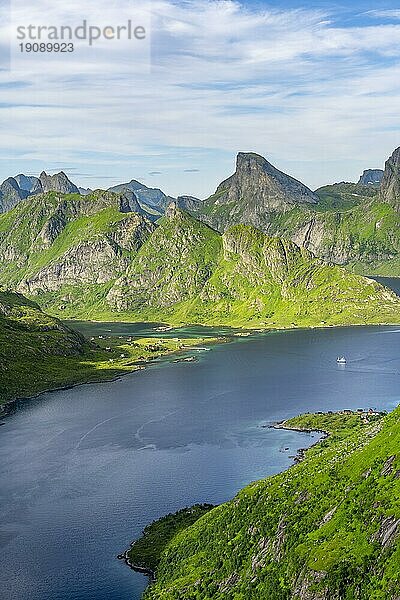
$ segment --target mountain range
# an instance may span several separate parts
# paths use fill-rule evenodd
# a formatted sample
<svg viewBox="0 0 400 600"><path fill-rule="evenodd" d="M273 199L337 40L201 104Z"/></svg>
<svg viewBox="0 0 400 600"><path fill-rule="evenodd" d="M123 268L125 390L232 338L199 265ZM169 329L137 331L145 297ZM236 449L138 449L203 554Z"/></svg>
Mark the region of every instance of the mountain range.
<svg viewBox="0 0 400 600"><path fill-rule="evenodd" d="M329 324L395 322L399 321L397 296L375 283L353 274L400 274L399 250L400 152L398 148L387 162L379 189L372 183L343 183L326 186L315 191L280 171L258 154L239 152L235 173L219 185L215 193L203 202L189 196L172 199L156 188L151 189L134 180L107 190L88 190L83 195L63 172L50 176L43 171L38 179L21 175L6 180L1 187L3 212L0 216L0 284L33 298L53 314L71 317L96 317L164 320L170 322L220 323L266 327ZM363 181L376 178L377 174L365 172Z"/></svg>
<svg viewBox="0 0 400 600"><path fill-rule="evenodd" d="M221 231L234 224L240 223L252 225L273 236L282 236L290 239L331 263L346 265L351 269L363 274L400 275L399 194L400 169L399 164L400 149L396 149L386 163L380 186L362 183L368 180L370 171L365 172L358 183L340 183L323 187L313 192L292 178L279 171L263 158L251 153L242 153L238 155L235 174L219 185L215 193L202 204L195 214L213 227Z"/></svg>
<svg viewBox="0 0 400 600"><path fill-rule="evenodd" d="M364 275L400 275L399 199L399 148L386 162L385 171L378 169L366 169L356 183L343 182L325 186L313 191L300 182L279 170L261 156L254 153L238 153L235 173L221 183L210 197L203 201L189 195L173 198L157 188L149 188L135 179L112 187L108 191L123 195L131 212L135 212L155 223L162 217L171 202L222 233L230 226L238 224L252 225L270 235L287 238L306 248L329 263L344 265L349 269ZM42 171L38 178L21 174L7 179L0 185L0 212L7 212L28 197L53 191L66 194L99 195L99 190L79 188L62 172L51 176Z"/></svg>

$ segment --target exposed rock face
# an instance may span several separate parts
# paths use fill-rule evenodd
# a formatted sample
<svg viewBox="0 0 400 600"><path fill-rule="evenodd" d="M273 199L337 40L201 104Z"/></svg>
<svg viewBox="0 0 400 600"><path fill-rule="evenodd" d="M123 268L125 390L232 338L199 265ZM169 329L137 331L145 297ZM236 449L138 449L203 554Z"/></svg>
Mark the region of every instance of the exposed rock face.
<svg viewBox="0 0 400 600"><path fill-rule="evenodd" d="M400 209L400 147L395 150L390 158L386 161L384 175L381 184L381 196L382 200L392 205L398 210Z"/></svg>
<svg viewBox="0 0 400 600"><path fill-rule="evenodd" d="M23 174L19 174L14 177L18 184L21 189L31 193L39 181L37 177L33 176L27 176Z"/></svg>
<svg viewBox="0 0 400 600"><path fill-rule="evenodd" d="M366 169L360 177L357 185L371 185L375 187L379 187L381 183L384 173L383 169Z"/></svg>
<svg viewBox="0 0 400 600"><path fill-rule="evenodd" d="M24 207L16 215L13 226L0 234L0 258L5 272L10 272L14 282L13 285L25 293L33 294L61 289L64 285L99 284L115 279L125 271L131 259L131 255L135 253L154 230L154 225L144 217L130 210L130 200L123 195L107 192L98 191L89 196L75 198L62 195L46 194L32 196ZM23 278L18 281L16 273L20 268ZM81 227L76 228L74 223L81 218ZM42 256L37 267L36 259Z"/></svg>
<svg viewBox="0 0 400 600"><path fill-rule="evenodd" d="M20 188L17 182L14 178L10 177L3 182L0 187L0 213L6 212L10 210L16 206L20 201L28 196L28 192Z"/></svg>
<svg viewBox="0 0 400 600"><path fill-rule="evenodd" d="M230 228L222 235L179 209L174 202L167 209L165 217L133 259L126 271L114 284L107 295L107 301L112 310L134 312L151 318L153 312L163 319L177 310L196 323L215 321L220 323L247 315L255 322L258 318L264 324L270 320L285 318L290 319L288 310L284 306L296 306L296 318L289 321L292 325L302 318L303 309L307 317L322 310L325 316L332 310L342 315L350 309L355 314L360 310L364 314L365 297L369 298L369 307L373 302L382 319L382 306L400 302L395 295L372 281L353 275L342 269L325 265L308 251L285 239L273 238L250 226L237 225Z"/></svg>
<svg viewBox="0 0 400 600"><path fill-rule="evenodd" d="M399 534L400 523L400 519L398 519L394 516L390 516L383 519L383 520L378 531L374 537L374 539L380 543L384 548L389 547L394 543L397 538Z"/></svg>
<svg viewBox="0 0 400 600"><path fill-rule="evenodd" d="M79 193L82 195L88 195L92 193L93 191L92 189L88 188L78 187Z"/></svg>
<svg viewBox="0 0 400 600"><path fill-rule="evenodd" d="M176 200L177 206L181 209L193 213L200 209L202 201L196 197L184 195L182 196L178 196Z"/></svg>
<svg viewBox="0 0 400 600"><path fill-rule="evenodd" d="M221 231L233 224L241 223L253 225L266 231L274 214L288 211L297 205L312 205L317 204L319 200L317 195L304 185L295 179L278 170L263 157L253 153L239 153L237 157L236 170L234 174L219 185L214 195L204 202L199 211L204 221Z"/></svg>
<svg viewBox="0 0 400 600"><path fill-rule="evenodd" d="M38 182L32 190L32 193L41 193L45 192L54 191L62 193L80 193L78 187L70 181L66 174L62 172L52 175L48 175L44 170L40 175Z"/></svg>
<svg viewBox="0 0 400 600"><path fill-rule="evenodd" d="M169 196L168 196L158 188L150 188L146 186L138 181L133 179L129 182L120 184L109 188L110 191L119 192L131 191L135 193L136 197L144 209L150 208L154 209L160 213L163 213L170 202L175 199Z"/></svg>
<svg viewBox="0 0 400 600"><path fill-rule="evenodd" d="M222 233L233 224L253 225L271 236L287 238L308 249L314 254L328 262L341 265L354 264L364 274L389 274L393 268L393 275L400 275L397 258L400 254L400 211L397 207L400 203L399 148L388 161L380 192L378 187L368 184L342 183L326 186L313 193L297 181L278 171L263 158L253 154L238 154L236 173L218 186L216 193L190 212ZM390 204L398 212L392 216L377 205L382 201ZM372 177L369 170L361 181L365 181ZM393 260L393 266L386 269L383 265Z"/></svg>

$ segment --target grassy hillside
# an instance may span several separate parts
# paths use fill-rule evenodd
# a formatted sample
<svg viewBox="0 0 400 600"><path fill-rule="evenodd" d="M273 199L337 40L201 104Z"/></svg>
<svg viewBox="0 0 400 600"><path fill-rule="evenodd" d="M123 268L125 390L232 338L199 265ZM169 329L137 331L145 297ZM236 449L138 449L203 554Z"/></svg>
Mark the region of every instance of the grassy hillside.
<svg viewBox="0 0 400 600"><path fill-rule="evenodd" d="M222 232L236 224L252 225L272 236L285 237L310 250L316 255L331 263L345 265L350 270L365 275L400 276L400 214L395 203L385 200L377 188L350 183L342 183L325 186L315 191L319 201L313 204L306 204L299 202L286 206L270 207L262 211L256 202L254 210L241 210L261 194L261 190L253 186L250 179L242 192L248 195L243 197L232 194L228 195L229 187L225 190L221 189L198 207L196 216ZM221 202L225 194L228 198Z"/></svg>
<svg viewBox="0 0 400 600"><path fill-rule="evenodd" d="M108 300L116 312L120 311L133 319L160 320L175 323L198 323L261 327L281 327L398 322L400 317L400 300L391 292L372 281L352 274L337 266L328 266L291 242L283 239L272 238L249 226L233 226L223 236L178 210L165 220L136 254L125 276L109 291Z"/></svg>
<svg viewBox="0 0 400 600"><path fill-rule="evenodd" d="M154 229L153 225L139 214L130 212L126 199L119 194L97 190L89 195L63 194L52 192L31 197L21 202L12 210L0 216L0 258L1 262L0 283L18 288L25 293L60 289L65 284L78 281L87 284L104 283L119 276L142 243Z"/></svg>
<svg viewBox="0 0 400 600"><path fill-rule="evenodd" d="M138 369L138 364L171 352L179 351L180 347L213 342L210 338L206 340L200 339L177 340L165 339L136 339L131 341L114 339L97 340L96 344L87 341L79 334L67 327L58 320L43 313L37 304L20 295L2 290L0 294L0 405L16 398L32 396L43 391L90 381L102 381Z"/></svg>
<svg viewBox="0 0 400 600"><path fill-rule="evenodd" d="M372 281L356 276L341 268L325 264L310 253L284 238L274 238L250 226L232 226L223 235L172 205L157 227L139 214L130 212L123 197L115 193L98 191L88 196L48 193L23 201L13 210L0 217L0 281L34 299L47 312L65 318L163 321L174 324L193 323L255 327L286 327L400 322L400 301L394 294ZM377 241L389 251L388 229L397 227L397 222L387 206L374 203L369 212L361 212L356 225L354 213L360 206L347 209L339 221L331 210L318 212L328 229L338 228L332 243L336 250L351 239L354 249L358 248L356 235L364 235L362 247L367 249L371 235L372 252L378 254ZM303 228L304 208L298 207L280 215L276 228L291 236L293 232Z"/></svg>
<svg viewBox="0 0 400 600"><path fill-rule="evenodd" d="M397 600L400 587L400 408L389 415L306 415L288 421L285 426L298 429L322 429L330 433L329 437L306 452L304 460L283 473L252 484L243 489L233 500L213 509L182 531L180 520L177 530L165 547L150 546L155 552L151 558L157 566L156 581L144 593L147 600L271 600ZM140 560L140 545L131 551L133 560Z"/></svg>

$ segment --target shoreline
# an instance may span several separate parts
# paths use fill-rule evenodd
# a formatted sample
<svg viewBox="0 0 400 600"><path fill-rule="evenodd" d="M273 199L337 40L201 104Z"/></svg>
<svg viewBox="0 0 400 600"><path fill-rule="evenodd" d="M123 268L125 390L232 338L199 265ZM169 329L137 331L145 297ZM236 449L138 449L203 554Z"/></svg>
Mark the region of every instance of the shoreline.
<svg viewBox="0 0 400 600"><path fill-rule="evenodd" d="M122 369L114 375L106 376L90 379L90 378L74 383L68 383L52 386L36 393L25 396L19 396L6 401L0 404L0 419L6 418L15 404L21 401L27 401L35 399L44 394L58 392L73 389L76 387L90 385L106 383L111 383L119 380L124 377L143 370L153 365L161 358L177 355L190 351L192 347L182 349L170 350L157 356L143 360L138 360L132 364L132 369ZM212 346L221 343L227 343L232 340L227 338L223 338L219 340L210 337L210 343L200 336L192 339L202 339L202 343ZM0 426L5 424L5 422L0 422ZM193 363L198 361L189 361ZM93 374L97 371L94 369Z"/></svg>
<svg viewBox="0 0 400 600"><path fill-rule="evenodd" d="M290 465L287 470L300 463L305 459L306 452L310 449L314 447L322 441L329 437L330 432L320 429L303 428L284 425L291 419L286 419L270 426L270 428L279 430L279 429L301 433L317 433L321 434L321 437L308 447L300 448L297 450L296 454L293 458L293 465Z"/></svg>
<svg viewBox="0 0 400 600"><path fill-rule="evenodd" d="M103 323L133 325L133 324L154 325L164 326L173 329L196 327L213 328L211 329L226 328L235 331L247 331L263 333L270 331L283 331L298 330L321 329L327 329L347 327L365 327L400 326L400 322L355 323L339 323L333 324L321 323L314 325L277 325L271 324L247 325L243 324L237 325L222 323L210 324L212 323L202 323L184 322L176 323L137 320L113 319L111 315L105 316L105 319L84 319L79 317L73 318L62 318L62 314L54 316L67 324L75 322L84 322L96 324Z"/></svg>
<svg viewBox="0 0 400 600"><path fill-rule="evenodd" d="M139 573L143 574L149 578L149 585L156 581L156 573L152 569L133 564L128 555L129 549L123 553L118 555L117 558L119 560L123 560L126 565L132 570ZM131 543L130 549L134 545L135 541Z"/></svg>
<svg viewBox="0 0 400 600"><path fill-rule="evenodd" d="M294 467L306 458L306 452L320 443L331 435L330 432L320 429L304 428L288 426L285 424L291 419L285 419L285 420L269 425L265 425L260 427L279 430L280 429L302 433L319 433L323 435L308 447L300 448L297 450L296 455L292 457L293 463L278 473L284 473ZM138 540L139 538L131 543L129 548L117 556L117 560L123 560L128 567L136 572L143 574L149 578L149 585L153 584L156 580L156 572L149 568L133 564L129 557L130 550Z"/></svg>
<svg viewBox="0 0 400 600"><path fill-rule="evenodd" d="M80 386L114 382L126 376L141 370L145 370L146 366L150 366L159 358L170 355L179 354L180 350L172 350L150 360L148 359L135 362L131 370L121 370L118 374L108 377L106 376L93 379L89 379L74 383L61 384L44 389L36 393L25 396L19 396L1 403L0 406L0 419L6 418L14 404L20 401L25 401L38 398L43 394L67 390ZM259 334L294 331L305 331L317 329L330 329L350 327L387 327L396 326L400 327L400 323L355 324L317 325L303 326L271 327L261 328L256 326L247 328L242 326L218 325L189 324L171 325L161 322L161 325L168 325L173 329L185 327L207 327L212 328L225 327L234 330L239 330L251 332L248 336L243 336L232 334L232 340L226 335L223 340L226 343L240 339L246 339ZM141 323L146 324L146 321L126 321L122 320L108 321L102 321L87 319L86 322L91 323L111 323L132 324ZM80 321L80 319L64 319L63 322L69 322ZM210 343L210 345L217 343L214 338L213 342L208 342L203 338L205 344ZM158 324L157 322L149 321L148 324ZM300 429L299 432L308 432ZM4 424L0 422L0 426Z"/></svg>

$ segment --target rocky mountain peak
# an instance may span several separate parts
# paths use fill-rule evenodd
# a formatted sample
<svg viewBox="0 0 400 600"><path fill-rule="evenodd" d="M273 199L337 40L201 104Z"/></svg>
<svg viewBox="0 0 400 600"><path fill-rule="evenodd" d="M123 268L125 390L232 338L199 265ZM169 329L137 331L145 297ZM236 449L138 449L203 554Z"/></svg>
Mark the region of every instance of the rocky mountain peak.
<svg viewBox="0 0 400 600"><path fill-rule="evenodd" d="M380 169L366 169L360 177L357 185L371 185L375 187L379 187L383 177L384 171Z"/></svg>
<svg viewBox="0 0 400 600"><path fill-rule="evenodd" d="M262 156L251 152L240 152L237 156L235 173L219 185L215 193L199 207L198 213L201 218L212 226L222 231L231 225L239 223L252 225L266 231L274 214L290 211L296 205L307 206L317 204L319 200L318 196L302 183L276 168Z"/></svg>
<svg viewBox="0 0 400 600"><path fill-rule="evenodd" d="M28 192L20 188L15 178L9 176L0 186L0 213L6 212L10 210L16 206L20 201L24 199L28 196Z"/></svg>
<svg viewBox="0 0 400 600"><path fill-rule="evenodd" d="M66 174L62 171L58 173L53 175L49 175L43 170L39 177L38 185L34 190L36 193L40 192L44 192L54 191L62 193L79 193L78 187L70 181Z"/></svg>
<svg viewBox="0 0 400 600"><path fill-rule="evenodd" d="M21 173L17 175L14 178L17 182L20 188L21 189L26 191L30 193L38 183L38 178L34 176L27 176Z"/></svg>
<svg viewBox="0 0 400 600"><path fill-rule="evenodd" d="M400 209L400 146L393 153L389 159L385 162L385 169L381 184L381 196L382 200L392 205L398 210Z"/></svg>
<svg viewBox="0 0 400 600"><path fill-rule="evenodd" d="M174 219L175 218L180 215L180 210L177 205L177 201L172 201L168 206L165 212L165 216L170 220Z"/></svg>
<svg viewBox="0 0 400 600"><path fill-rule="evenodd" d="M301 203L309 203L314 204L318 202L318 198L312 191L299 181L279 170L263 157L255 153L245 153L241 152L237 154L236 167L236 172L232 177L236 179L243 188L243 191L250 190L255 185L259 185L260 189L259 194L263 204L267 205L281 207L285 204L291 205ZM224 183L218 187L223 187Z"/></svg>

